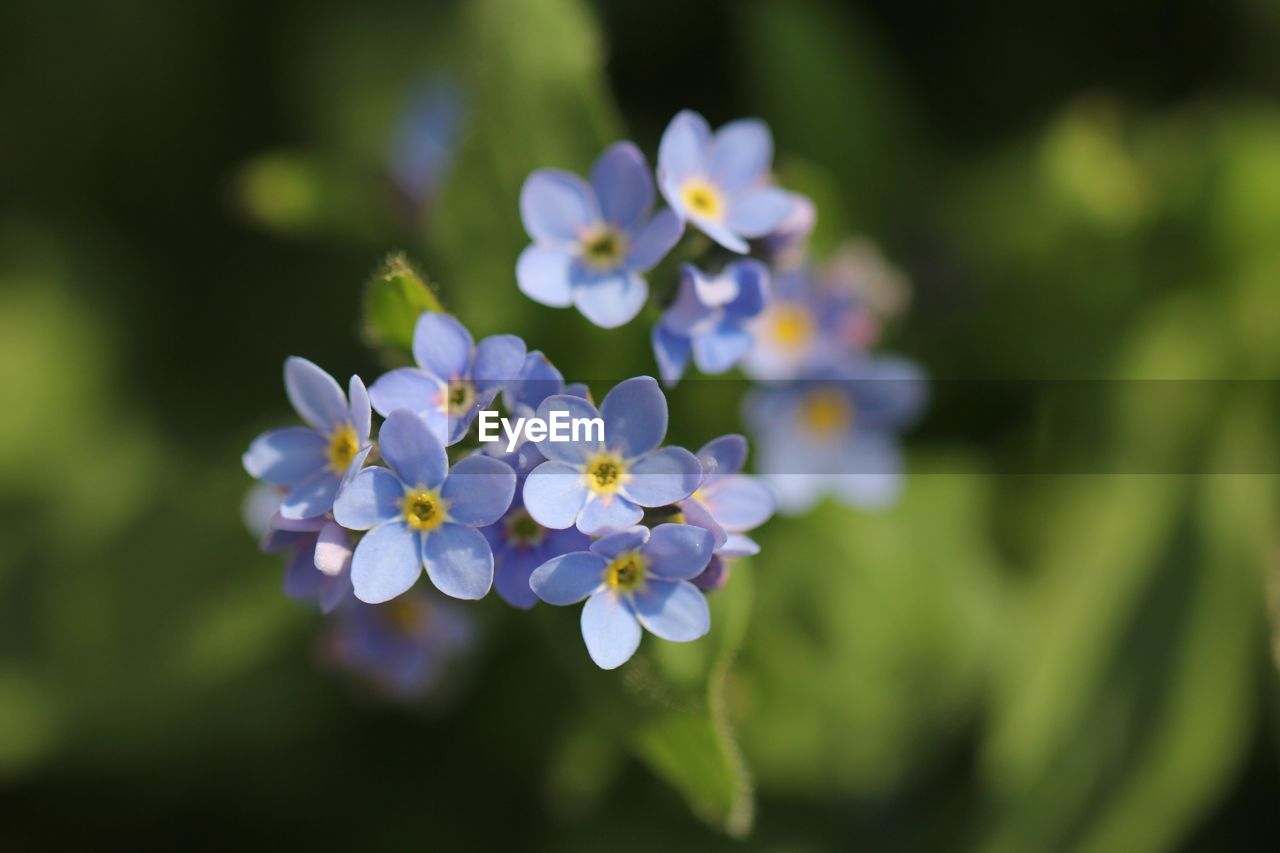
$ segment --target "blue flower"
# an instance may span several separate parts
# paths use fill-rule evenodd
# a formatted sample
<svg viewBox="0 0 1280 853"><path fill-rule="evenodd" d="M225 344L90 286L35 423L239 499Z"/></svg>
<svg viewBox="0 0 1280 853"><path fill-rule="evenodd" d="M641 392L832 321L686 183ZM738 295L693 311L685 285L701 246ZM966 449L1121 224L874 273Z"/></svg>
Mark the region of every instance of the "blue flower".
<svg viewBox="0 0 1280 853"><path fill-rule="evenodd" d="M790 269L803 263L807 253L809 241L817 222L817 208L810 198L800 193L788 192L792 207L786 218L771 232L761 238L761 248L768 256L771 264L777 269Z"/></svg>
<svg viewBox="0 0 1280 853"><path fill-rule="evenodd" d="M450 665L472 645L475 632L470 616L446 600L439 600L418 589L393 601L379 605L370 605L351 598L337 611L326 643L330 658L340 666L369 680L390 698L397 700L419 699L439 686Z"/></svg>
<svg viewBox="0 0 1280 853"><path fill-rule="evenodd" d="M592 167L589 183L569 172L552 169L535 170L524 183L519 203L524 227L534 242L521 253L516 270L519 289L533 300L552 307L575 306L589 321L603 328L615 328L632 320L647 301L648 287L642 275L658 263L677 242L684 228L678 216L667 209L650 218L655 193L645 158L632 142L619 142L607 148Z"/></svg>
<svg viewBox="0 0 1280 853"><path fill-rule="evenodd" d="M553 395L540 404L537 415L550 423L551 412L566 412L569 418L602 419L604 440L557 441L541 440L537 447L549 461L538 466L527 478L523 492L524 504L536 522L551 529L564 529L576 524L579 530L590 535L628 528L642 520L643 508L667 506L690 495L701 480L701 465L689 451L676 447L658 448L666 434L668 415L666 400L656 381L650 377L637 377L620 382L606 395L599 411L587 400L567 395Z"/></svg>
<svg viewBox="0 0 1280 853"><path fill-rule="evenodd" d="M462 439L480 410L488 407L500 391L518 376L525 362L526 350L525 343L513 335L493 335L475 344L471 335L459 321L448 315L426 312L417 320L413 340L413 354L418 367L393 369L375 381L368 392L374 409L385 418L398 408L413 411L423 418L441 442L451 446Z"/></svg>
<svg viewBox="0 0 1280 853"><path fill-rule="evenodd" d="M333 509L337 522L348 529L369 531L356 547L351 570L355 596L367 603L379 603L393 598L412 588L424 566L432 583L445 594L462 599L481 599L490 589L493 578L493 555L486 538L476 529L496 522L507 510L513 497L516 476L508 465L484 455L466 456L450 469L444 446L422 418L406 410L396 410L387 417L379 433L380 453L391 469L375 466L363 470L343 492Z"/></svg>
<svg viewBox="0 0 1280 853"><path fill-rule="evenodd" d="M712 556L712 535L699 527L677 524L660 524L652 529L637 527L604 537L591 545L590 550L561 555L534 571L530 584L539 598L553 605L570 605L586 599L581 619L582 632L591 659L603 669L614 669L629 660L639 646L642 626L660 638L685 643L705 635L710 627L710 615L704 595L688 580L702 574Z"/></svg>
<svg viewBox="0 0 1280 853"><path fill-rule="evenodd" d="M288 398L299 416L311 426L290 427L266 432L255 439L242 457L242 465L251 476L287 490L279 511L285 519L313 518L329 512L339 491L359 469L370 450L371 413L368 394L360 378L354 375L349 383L350 403L335 380L316 365L302 358L291 357L285 361L284 378Z"/></svg>
<svg viewBox="0 0 1280 853"><path fill-rule="evenodd" d="M394 129L387 156L387 167L393 182L406 199L418 210L431 204L438 196L452 164L463 118L463 98L459 87L449 79L435 79L416 86Z"/></svg>
<svg viewBox="0 0 1280 853"><path fill-rule="evenodd" d="M897 434L915 420L924 404L925 380L917 367L901 358L866 357L817 378L758 389L744 400L745 418L758 439L757 467L777 496L780 510L792 513L804 511L825 494L833 494L852 505L864 507L882 506L892 501L900 490L903 464Z"/></svg>
<svg viewBox="0 0 1280 853"><path fill-rule="evenodd" d="M349 597L353 588L349 570L352 557L352 546L349 532L328 516L292 520L276 515L262 541L261 548L266 553L288 552L283 590L287 596L299 600L315 600L322 612L329 613Z"/></svg>
<svg viewBox="0 0 1280 853"><path fill-rule="evenodd" d="M676 115L665 131L660 144L658 162L658 181L663 195L673 210L725 248L740 253L748 252L747 239L764 237L779 228L793 211L795 201L786 191L768 183L773 153L773 141L767 125L756 119L737 120L726 124L713 135L705 119L696 112L685 110Z"/></svg>
<svg viewBox="0 0 1280 853"><path fill-rule="evenodd" d="M741 473L745 463L748 447L746 438L733 433L711 440L696 453L703 470L701 482L692 495L677 504L685 523L703 527L713 534L716 554L726 558L754 555L759 552L759 547L746 533L765 523L775 512L776 500L771 490L760 478Z"/></svg>
<svg viewBox="0 0 1280 853"><path fill-rule="evenodd" d="M663 382L673 386L683 375L691 355L698 369L704 374L717 374L727 372L746 355L752 346L752 336L747 324L764 310L767 301L769 276L768 268L757 259L745 259L728 264L717 276L707 277L691 264L683 265L677 299L653 329L652 341Z"/></svg>

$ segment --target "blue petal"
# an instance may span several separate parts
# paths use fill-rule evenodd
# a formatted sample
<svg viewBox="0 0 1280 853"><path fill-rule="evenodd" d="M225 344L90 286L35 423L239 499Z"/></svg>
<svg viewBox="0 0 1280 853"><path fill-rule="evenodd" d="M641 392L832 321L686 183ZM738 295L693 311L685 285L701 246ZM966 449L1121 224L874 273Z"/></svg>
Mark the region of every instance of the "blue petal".
<svg viewBox="0 0 1280 853"><path fill-rule="evenodd" d="M671 580L682 580L694 577L703 571L711 558L714 548L714 537L707 529L687 524L668 523L655 526L641 552L650 560L650 568L654 575Z"/></svg>
<svg viewBox="0 0 1280 853"><path fill-rule="evenodd" d="M287 396L296 412L306 421L326 434L332 433L337 427L348 420L347 402L339 385L330 375L308 360L296 356L285 359L284 378Z"/></svg>
<svg viewBox="0 0 1280 853"><path fill-rule="evenodd" d="M375 528L363 537L357 545L352 560L351 577L355 595L359 600L371 604L378 604L394 598L409 590L417 580L422 570L422 559L418 535L402 522L391 522Z"/></svg>
<svg viewBox="0 0 1280 853"><path fill-rule="evenodd" d="M668 409L666 399L653 377L641 376L625 380L614 386L603 400L600 411L604 421L605 443L608 448L628 460L641 456L659 446L665 436L668 423Z"/></svg>
<svg viewBox="0 0 1280 853"><path fill-rule="evenodd" d="M632 528L607 535L597 540L590 545L590 550L604 557L611 559L624 552L638 549L643 546L650 536L649 527L637 526Z"/></svg>
<svg viewBox="0 0 1280 853"><path fill-rule="evenodd" d="M665 185L670 182L679 182L692 175L703 174L706 170L711 137L710 129L705 119L698 113L685 109L676 115L665 130L660 143L658 157L658 167L659 181ZM674 208L678 200L669 196L668 201Z"/></svg>
<svg viewBox="0 0 1280 853"><path fill-rule="evenodd" d="M290 554L287 560L283 585L283 591L285 595L296 600L307 600L315 598L319 593L327 577L317 570L312 558L313 550L308 544L303 544Z"/></svg>
<svg viewBox="0 0 1280 853"><path fill-rule="evenodd" d="M752 349L753 337L745 329L725 323L706 334L695 336L692 340L693 359L700 372L711 375L725 373L740 361Z"/></svg>
<svg viewBox="0 0 1280 853"><path fill-rule="evenodd" d="M576 175L558 169L542 169L532 173L526 180L520 193L520 210L525 229L534 241L562 248L570 248L578 243L582 231L596 223L600 216L593 190L584 180Z"/></svg>
<svg viewBox="0 0 1280 853"><path fill-rule="evenodd" d="M768 126L758 119L742 119L723 125L715 134L709 153L709 176L712 182L729 192L760 182L767 177L773 157L773 141Z"/></svg>
<svg viewBox="0 0 1280 853"><path fill-rule="evenodd" d="M411 412L402 409L390 412L379 431L379 445L381 454L396 475L409 487L436 488L444 482L448 469L448 459L443 445L424 420Z"/></svg>
<svg viewBox="0 0 1280 853"><path fill-rule="evenodd" d="M474 341L468 330L453 316L433 312L426 312L420 316L415 326L413 342L413 353L418 366L437 377L446 380L463 378L469 375L474 349Z"/></svg>
<svg viewBox="0 0 1280 853"><path fill-rule="evenodd" d="M541 565L540 551L511 547L500 554L495 551L495 563L494 586L500 597L509 604L520 609L529 609L537 603L538 598L529 585L532 572Z"/></svg>
<svg viewBox="0 0 1280 853"><path fill-rule="evenodd" d="M483 598L492 586L493 576L493 556L488 543L478 530L451 523L446 523L425 537L423 556L429 578L440 591L455 598L472 600Z"/></svg>
<svg viewBox="0 0 1280 853"><path fill-rule="evenodd" d="M720 480L704 490L702 500L718 523L730 532L743 532L759 526L769 519L776 509L776 498L766 485L757 478L741 475L733 475Z"/></svg>
<svg viewBox="0 0 1280 853"><path fill-rule="evenodd" d="M791 211L792 203L787 193L779 188L769 186L748 189L731 198L725 221L726 226L741 235L750 238L761 237L775 230L787 217Z"/></svg>
<svg viewBox="0 0 1280 853"><path fill-rule="evenodd" d="M451 521L467 526L476 527L494 523L506 512L512 501L516 484L516 476L512 468L503 462L485 455L472 455L459 460L453 467L444 484L441 494L448 503L448 516Z"/></svg>
<svg viewBox="0 0 1280 853"><path fill-rule="evenodd" d="M538 303L552 307L569 307L572 303L571 272L575 255L565 249L530 244L520 255L516 268L517 284L521 292Z"/></svg>
<svg viewBox="0 0 1280 853"><path fill-rule="evenodd" d="M437 410L436 400L441 393L442 383L418 368L398 368L385 373L375 381L368 391L374 409L384 418L400 408L423 415Z"/></svg>
<svg viewBox="0 0 1280 853"><path fill-rule="evenodd" d="M346 530L336 522L329 521L319 530L314 550L314 563L317 569L328 577L336 577L349 569L353 551L350 537Z"/></svg>
<svg viewBox="0 0 1280 853"><path fill-rule="evenodd" d="M563 393L565 384L562 375L542 352L534 351L527 354L517 380L509 384L504 398L508 408L518 415L525 415L535 412L540 404L549 396Z"/></svg>
<svg viewBox="0 0 1280 853"><path fill-rule="evenodd" d="M724 544L717 549L717 553L726 558L752 556L760 553L760 546L752 539L743 533L733 533L728 535Z"/></svg>
<svg viewBox="0 0 1280 853"><path fill-rule="evenodd" d="M589 432L583 430L580 441L552 441L545 439L536 443L540 452L548 459L567 463L573 465L582 465L592 456L600 452L603 446L602 442L595 440L585 440ZM553 413L565 412L571 423L576 419L603 419L601 413L588 401L579 397L565 394L557 394L545 398L538 407L537 416L548 423L550 428ZM599 429L589 431L591 435L599 435ZM605 438L608 436L606 422L605 427Z"/></svg>
<svg viewBox="0 0 1280 853"><path fill-rule="evenodd" d="M335 577L327 577L323 580L318 596L320 611L325 614L331 613L346 601L352 592L352 584L349 572Z"/></svg>
<svg viewBox="0 0 1280 853"><path fill-rule="evenodd" d="M729 226L724 223L698 216L688 218L696 227L718 244L731 251L741 254L746 254L750 248L747 242Z"/></svg>
<svg viewBox="0 0 1280 853"><path fill-rule="evenodd" d="M724 307L728 312L740 318L750 318L759 315L766 306L770 281L769 268L757 259L745 259L731 263L723 273L732 277L738 285L736 297Z"/></svg>
<svg viewBox="0 0 1280 853"><path fill-rule="evenodd" d="M343 490L334 503L334 517L343 527L353 530L366 530L399 516L405 493L403 484L393 473L385 468L375 466L362 470Z"/></svg>
<svg viewBox="0 0 1280 853"><path fill-rule="evenodd" d="M633 273L621 273L601 278L594 278L588 282L575 283L572 290L573 303L586 318L599 327L607 329L617 328L631 321L642 309L648 297L648 286L643 278Z"/></svg>
<svg viewBox="0 0 1280 853"><path fill-rule="evenodd" d="M683 221L676 213L669 209L664 209L659 212L634 234L625 263L626 268L639 273L646 272L662 260L678 242L683 233L684 227Z"/></svg>
<svg viewBox="0 0 1280 853"><path fill-rule="evenodd" d="M293 488L282 501L279 512L284 518L299 519L309 518L327 513L332 509L334 500L341 484L341 476L327 471L316 475Z"/></svg>
<svg viewBox="0 0 1280 853"><path fill-rule="evenodd" d="M477 390L483 392L501 390L520 375L525 363L526 345L519 337L512 335L494 335L481 340L476 348L474 364L471 371L472 378Z"/></svg>
<svg viewBox="0 0 1280 853"><path fill-rule="evenodd" d="M658 507L677 502L689 496L700 484L702 477L702 468L696 457L687 450L677 447L666 447L647 455L633 464L628 472L631 477L622 490L629 499L643 507Z"/></svg>
<svg viewBox="0 0 1280 853"><path fill-rule="evenodd" d="M691 497L678 503L685 524L701 528L711 533L713 537L713 550L719 550L727 540L728 534L701 502Z"/></svg>
<svg viewBox="0 0 1280 853"><path fill-rule="evenodd" d="M322 434L308 427L296 426L266 432L256 438L242 457L242 463L247 473L254 477L282 487L292 487L326 469L328 465L327 455L328 441Z"/></svg>
<svg viewBox="0 0 1280 853"><path fill-rule="evenodd" d="M688 642L706 635L710 628L710 614L705 597L697 588L687 581L674 582L651 581L643 591L633 594L631 601L636 617L645 628L662 639L677 642Z"/></svg>
<svg viewBox="0 0 1280 853"><path fill-rule="evenodd" d="M654 199L654 189L646 160L635 144L629 141L622 141L612 145L603 152L592 167L590 180L604 220L629 231L651 209Z"/></svg>
<svg viewBox="0 0 1280 853"><path fill-rule="evenodd" d="M349 380L350 421L355 430L359 446L363 447L368 444L371 431L371 404L369 394L364 383L359 376L353 375Z"/></svg>
<svg viewBox="0 0 1280 853"><path fill-rule="evenodd" d="M605 558L590 552L583 551L570 553L552 559L534 570L528 584L540 599L554 605L569 605L585 599L601 587L603 574L606 564Z"/></svg>
<svg viewBox="0 0 1280 853"><path fill-rule="evenodd" d="M738 473L744 467L748 451L748 444L746 438L739 434L728 434L712 440L703 446L696 454L703 465L707 476Z"/></svg>
<svg viewBox="0 0 1280 853"><path fill-rule="evenodd" d="M524 505L533 519L546 528L563 529L573 525L587 497L587 490L582 481L582 473L575 468L561 462L550 461L542 464L532 471L526 480L523 491Z"/></svg>
<svg viewBox="0 0 1280 853"><path fill-rule="evenodd" d="M581 532L591 535L600 535L610 532L624 530L638 524L643 516L643 511L633 503L620 495L614 494L607 499L597 496L589 496L584 505L577 519L577 527Z"/></svg>
<svg viewBox="0 0 1280 853"><path fill-rule="evenodd" d="M614 669L629 660L639 646L641 631L635 617L625 602L617 596L607 591L598 591L590 597L583 609L581 619L581 628L588 652L593 661L603 669Z"/></svg>
<svg viewBox="0 0 1280 853"><path fill-rule="evenodd" d="M662 325L654 325L651 336L655 357L663 384L669 388L674 386L682 377L690 360L691 346L689 339L678 335Z"/></svg>
<svg viewBox="0 0 1280 853"><path fill-rule="evenodd" d="M853 374L854 378L851 383L857 415L862 425L876 428L898 430L910 425L921 414L927 395L927 383L921 370L913 363L903 358L888 356L864 360Z"/></svg>
<svg viewBox="0 0 1280 853"><path fill-rule="evenodd" d="M690 336L714 311L704 300L699 292L699 282L704 278L699 270L690 263L681 265L679 283L676 299L663 315L661 325L684 337Z"/></svg>

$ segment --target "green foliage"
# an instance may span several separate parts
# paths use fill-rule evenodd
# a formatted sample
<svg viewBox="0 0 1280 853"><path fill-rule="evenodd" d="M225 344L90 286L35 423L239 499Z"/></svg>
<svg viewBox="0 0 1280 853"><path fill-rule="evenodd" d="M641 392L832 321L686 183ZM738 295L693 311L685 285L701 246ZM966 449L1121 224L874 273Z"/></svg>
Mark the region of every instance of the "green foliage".
<svg viewBox="0 0 1280 853"><path fill-rule="evenodd" d="M444 310L430 286L410 265L402 254L398 253L389 256L366 286L363 311L365 340L373 346L406 354L411 350L416 321L421 314L428 311L440 312Z"/></svg>

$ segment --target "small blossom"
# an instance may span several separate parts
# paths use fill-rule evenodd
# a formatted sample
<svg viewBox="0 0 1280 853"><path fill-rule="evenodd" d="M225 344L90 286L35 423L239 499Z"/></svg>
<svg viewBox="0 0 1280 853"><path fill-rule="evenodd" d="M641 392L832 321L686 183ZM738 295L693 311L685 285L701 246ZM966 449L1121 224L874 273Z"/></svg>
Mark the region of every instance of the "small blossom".
<svg viewBox="0 0 1280 853"><path fill-rule="evenodd" d="M369 391L374 410L386 417L399 408L413 411L423 418L441 442L450 446L462 440L480 410L488 407L500 391L519 375L526 359L526 346L520 338L510 335L493 335L475 344L470 333L459 321L449 315L427 312L419 317L414 331L413 352L417 367L393 369L374 382Z"/></svg>
<svg viewBox="0 0 1280 853"><path fill-rule="evenodd" d="M791 269L803 263L808 251L810 238L817 224L817 209L810 197L794 192L787 192L792 205L789 213L776 229L761 239L761 247L768 256L772 265L779 269Z"/></svg>
<svg viewBox="0 0 1280 853"><path fill-rule="evenodd" d="M676 115L664 133L659 147L658 180L662 193L675 212L725 248L741 254L748 251L747 239L764 237L779 228L794 209L793 199L784 190L769 184L774 143L767 125L756 119L738 120L725 125L713 134L704 118L696 112L685 110Z"/></svg>
<svg viewBox="0 0 1280 853"><path fill-rule="evenodd" d="M292 520L277 516L262 541L262 550L267 553L288 552L283 590L287 596L299 600L314 600L322 612L329 613L349 597L352 590L350 568L352 557L352 545L349 532L328 516Z"/></svg>
<svg viewBox="0 0 1280 853"><path fill-rule="evenodd" d="M705 597L689 580L703 573L712 555L712 535L699 527L677 524L660 524L652 529L637 527L604 537L591 545L589 550L559 556L534 571L530 584L539 598L553 605L570 605L586 599L581 620L582 632L591 659L603 669L614 669L630 659L640 644L641 626L662 639L685 643L705 635L710 629L710 616Z"/></svg>
<svg viewBox="0 0 1280 853"><path fill-rule="evenodd" d="M678 216L666 209L651 217L655 193L646 160L634 143L623 141L610 146L593 165L589 182L564 170L544 169L533 172L522 187L520 202L522 221L533 242L521 253L516 270L519 289L536 302L553 307L575 306L591 322L603 328L617 328L633 319L647 300L648 286L642 275L658 263L677 242L684 228Z"/></svg>
<svg viewBox="0 0 1280 853"><path fill-rule="evenodd" d="M748 328L750 322L764 310L768 296L769 269L759 260L747 259L730 263L717 276L707 277L691 264L683 265L677 299L653 329L652 341L663 382L672 386L682 377L691 356L699 371L705 374L717 374L727 372L746 355L752 346L752 335Z"/></svg>
<svg viewBox="0 0 1280 853"><path fill-rule="evenodd" d="M390 413L378 434L381 455L390 467L372 466L359 473L335 504L334 515L340 525L352 530L369 531L356 546L351 572L356 597L367 603L382 603L411 589L424 567L432 583L445 594L462 599L481 599L490 589L493 578L493 554L485 537L476 529L496 522L509 508L515 488L515 474L507 464L481 454L465 457L450 469L444 446L424 420L405 409Z"/></svg>
<svg viewBox="0 0 1280 853"><path fill-rule="evenodd" d="M329 512L338 493L358 470L370 451L371 414L368 394L360 378L354 375L349 383L350 403L338 384L330 375L306 359L291 357L285 361L284 378L287 395L297 413L309 426L295 426L266 432L255 439L242 458L243 467L251 476L286 490L279 512L285 519L315 518Z"/></svg>
<svg viewBox="0 0 1280 853"><path fill-rule="evenodd" d="M679 447L659 447L666 433L668 416L666 400L656 381L650 377L637 377L620 382L605 397L599 411L589 401L565 394L548 397L539 407L538 416L549 421L551 412L567 412L570 418L603 419L605 441L538 442L538 449L548 459L529 474L523 489L523 501L531 516L542 526L560 530L576 524L579 530L590 535L629 528L642 520L644 507L661 507L690 496L701 478L701 466L691 452Z"/></svg>
<svg viewBox="0 0 1280 853"><path fill-rule="evenodd" d="M759 552L759 547L746 533L765 523L776 510L776 500L770 489L760 478L742 473L748 450L747 439L741 435L731 434L710 441L696 453L704 472L699 486L690 497L676 504L687 523L703 526L713 534L716 554L726 557L748 556Z"/></svg>

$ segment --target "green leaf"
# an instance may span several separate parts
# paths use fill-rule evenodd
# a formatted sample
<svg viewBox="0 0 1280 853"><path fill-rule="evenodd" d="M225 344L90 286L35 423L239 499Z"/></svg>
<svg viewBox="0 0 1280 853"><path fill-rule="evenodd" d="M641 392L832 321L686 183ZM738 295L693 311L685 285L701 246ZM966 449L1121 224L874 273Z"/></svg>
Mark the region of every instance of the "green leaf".
<svg viewBox="0 0 1280 853"><path fill-rule="evenodd" d="M364 296L364 336L372 346L408 352L411 348L415 324L422 313L428 311L443 312L442 305L427 283L409 264L402 253L390 255L369 283Z"/></svg>

